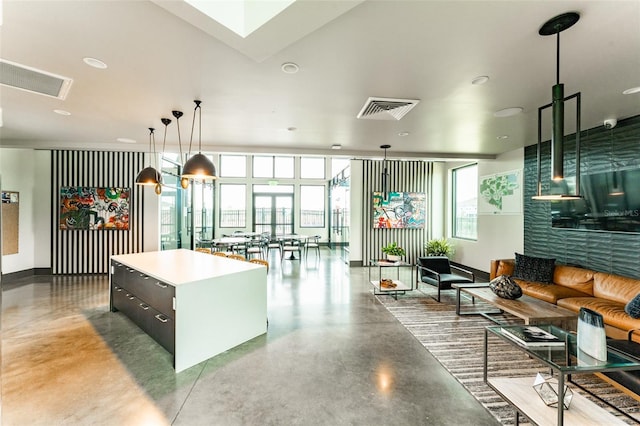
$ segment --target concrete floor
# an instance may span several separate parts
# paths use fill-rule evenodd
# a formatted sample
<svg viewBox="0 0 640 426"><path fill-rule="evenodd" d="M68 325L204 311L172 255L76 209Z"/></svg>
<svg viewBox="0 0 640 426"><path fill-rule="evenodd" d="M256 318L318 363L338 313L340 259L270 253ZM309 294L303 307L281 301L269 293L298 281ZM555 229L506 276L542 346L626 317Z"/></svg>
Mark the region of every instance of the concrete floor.
<svg viewBox="0 0 640 426"><path fill-rule="evenodd" d="M374 299L365 268L348 268L334 253L323 247L320 261L310 254L307 262L272 259L268 282L268 333L178 374L172 370L170 355L121 314L108 312L108 277L59 277L39 276L3 284L2 315L2 425L94 424L99 425L445 425L496 425L496 420Z"/></svg>

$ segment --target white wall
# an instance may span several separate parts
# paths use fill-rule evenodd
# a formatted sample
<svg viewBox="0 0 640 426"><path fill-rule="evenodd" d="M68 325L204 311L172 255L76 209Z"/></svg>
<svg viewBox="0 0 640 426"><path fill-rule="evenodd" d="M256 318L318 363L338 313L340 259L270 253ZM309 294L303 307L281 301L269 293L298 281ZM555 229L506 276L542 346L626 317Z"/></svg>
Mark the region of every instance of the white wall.
<svg viewBox="0 0 640 426"><path fill-rule="evenodd" d="M514 252L522 253L524 249L524 216L522 211L520 214L510 215L478 215L478 235L476 241L472 241L457 239L452 239L456 251L453 260L458 263L484 271L489 271L490 259L505 258L514 258ZM524 163L524 149L520 148L498 156L496 160L486 160L478 161L478 178L487 175L515 170L522 170ZM463 163L447 163L448 173L455 167L459 167ZM447 207L447 218L451 217L450 207Z"/></svg>
<svg viewBox="0 0 640 426"><path fill-rule="evenodd" d="M350 205L349 252L349 262L363 261L362 232L362 218L364 214L363 197L363 180L360 178L363 174L363 162L359 160L350 160Z"/></svg>
<svg viewBox="0 0 640 426"><path fill-rule="evenodd" d="M50 152L27 149L18 149L0 148L0 172L2 176L2 190L19 192L19 250L18 254L6 255L2 257L2 273L6 274L36 268L50 268L50 226L49 222L51 213L50 174Z"/></svg>

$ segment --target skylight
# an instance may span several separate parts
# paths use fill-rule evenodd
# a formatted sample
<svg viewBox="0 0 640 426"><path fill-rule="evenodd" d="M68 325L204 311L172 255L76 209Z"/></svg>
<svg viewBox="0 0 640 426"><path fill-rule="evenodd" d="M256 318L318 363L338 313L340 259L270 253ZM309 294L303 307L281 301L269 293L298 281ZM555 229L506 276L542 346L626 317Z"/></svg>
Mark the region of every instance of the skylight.
<svg viewBox="0 0 640 426"><path fill-rule="evenodd" d="M245 38L272 19L296 1L297 0L220 0L214 1L208 0L183 0L187 3L218 22L242 37Z"/></svg>

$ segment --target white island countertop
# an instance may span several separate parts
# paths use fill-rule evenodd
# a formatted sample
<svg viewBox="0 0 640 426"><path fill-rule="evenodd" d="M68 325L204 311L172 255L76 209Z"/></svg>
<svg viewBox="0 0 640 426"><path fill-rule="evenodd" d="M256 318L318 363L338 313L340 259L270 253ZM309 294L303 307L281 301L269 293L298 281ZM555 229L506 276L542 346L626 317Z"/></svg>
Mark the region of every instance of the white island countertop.
<svg viewBox="0 0 640 426"><path fill-rule="evenodd" d="M154 252L147 252L112 256L113 260L142 272L149 276L177 287L182 284L198 282L204 280L265 267L251 263L193 251L186 249L179 249Z"/></svg>

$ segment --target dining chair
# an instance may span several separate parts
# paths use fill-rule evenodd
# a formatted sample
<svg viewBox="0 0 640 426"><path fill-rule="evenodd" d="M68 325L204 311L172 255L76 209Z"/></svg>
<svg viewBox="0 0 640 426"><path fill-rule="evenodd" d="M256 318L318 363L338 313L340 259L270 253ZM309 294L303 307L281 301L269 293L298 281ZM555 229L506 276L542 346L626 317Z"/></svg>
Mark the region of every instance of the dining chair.
<svg viewBox="0 0 640 426"><path fill-rule="evenodd" d="M228 257L228 254L225 252L220 251L216 251L212 253L215 256L224 257Z"/></svg>
<svg viewBox="0 0 640 426"><path fill-rule="evenodd" d="M194 249L196 250L194 251L208 254L211 254L211 249L209 248L202 247L198 247Z"/></svg>
<svg viewBox="0 0 640 426"><path fill-rule="evenodd" d="M265 266L267 269L267 273L269 270L269 263L267 260L256 258L254 258L249 260L250 263L259 264Z"/></svg>
<svg viewBox="0 0 640 426"><path fill-rule="evenodd" d="M258 238L260 239L255 239L251 241L247 244L246 252L247 258L251 258L251 256L257 256L261 259L264 259L264 255L266 242L263 238Z"/></svg>
<svg viewBox="0 0 640 426"><path fill-rule="evenodd" d="M245 256L235 253L234 253L227 256L229 259L233 259L237 260L246 261L246 260Z"/></svg>
<svg viewBox="0 0 640 426"><path fill-rule="evenodd" d="M302 253L302 247L299 240L295 239L282 239L281 242L280 257L281 263L285 259L285 255L288 253L290 255L289 260L300 260ZM296 252L300 255L297 259L295 256Z"/></svg>
<svg viewBox="0 0 640 426"><path fill-rule="evenodd" d="M309 257L308 256L309 249L316 249L318 258L320 258L320 250L319 241L321 237L320 235L315 235L313 236L308 238L306 243L305 246L305 259Z"/></svg>

